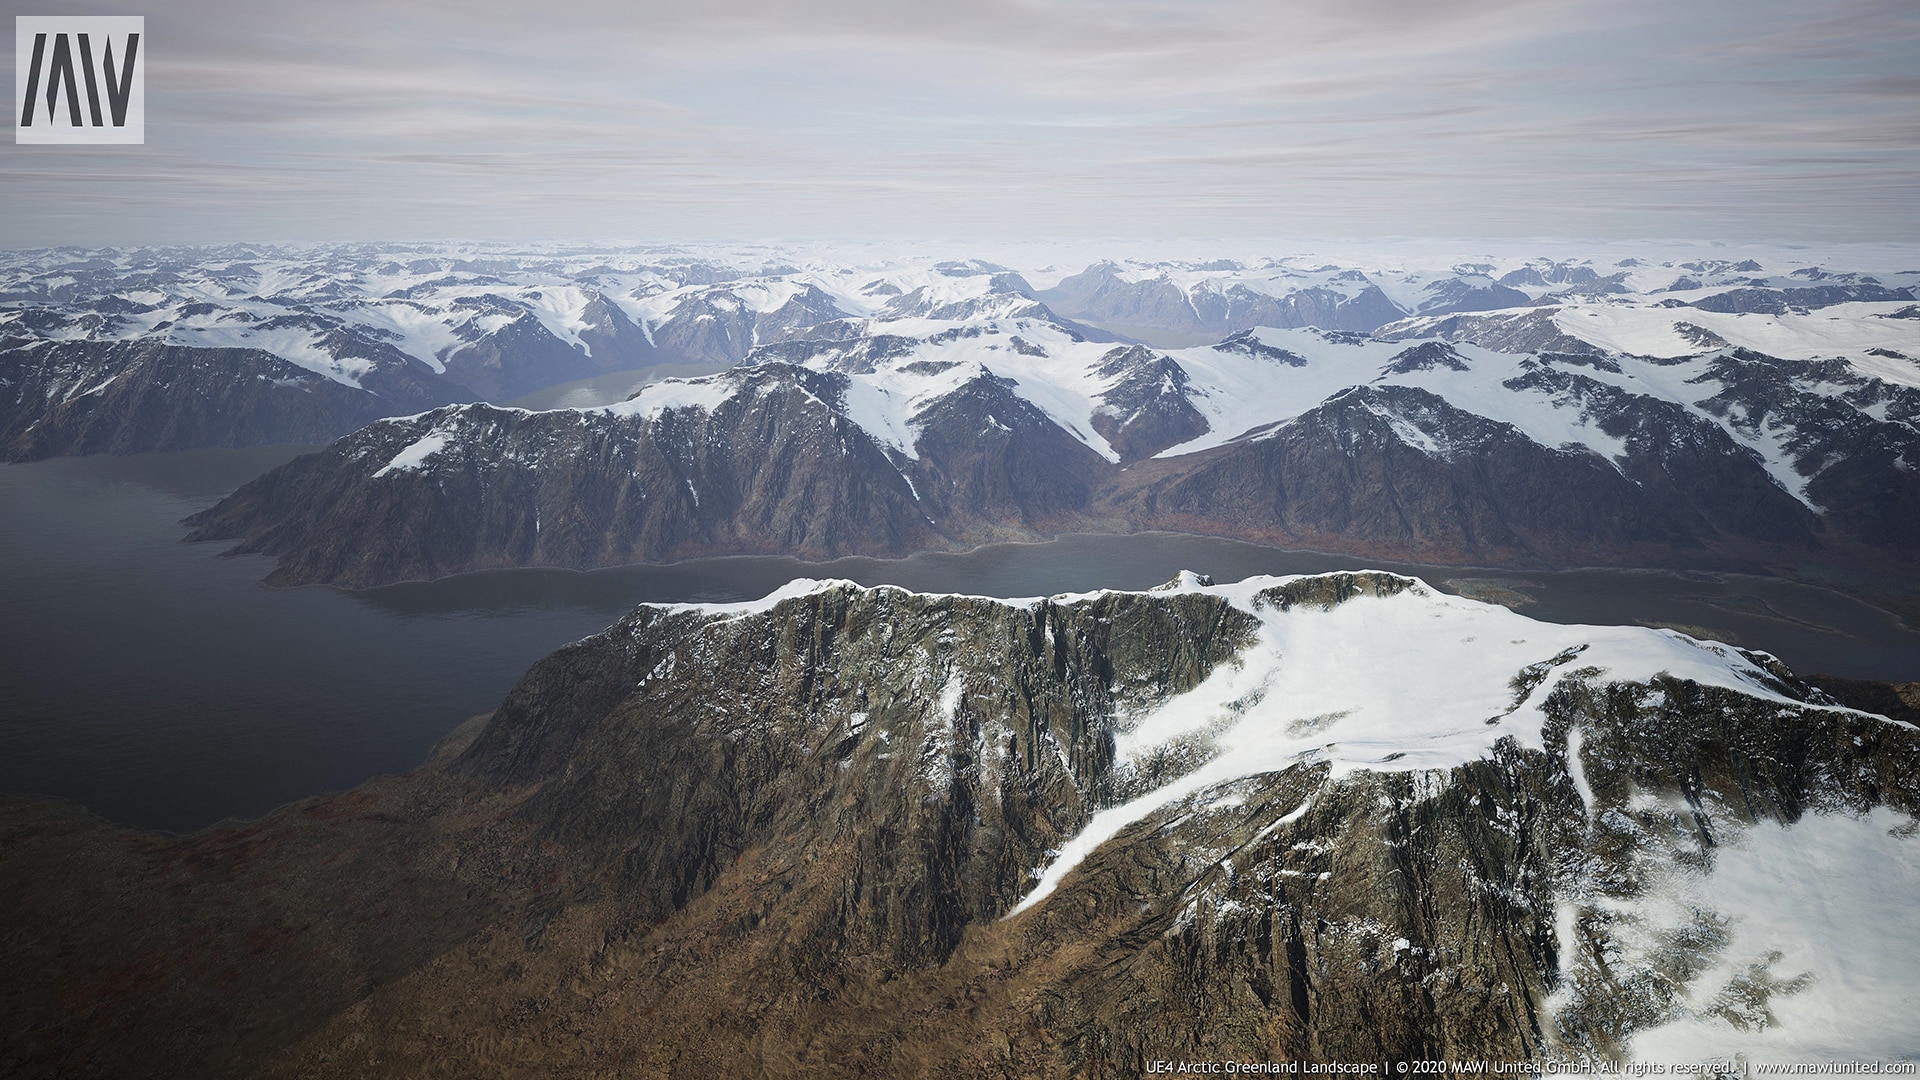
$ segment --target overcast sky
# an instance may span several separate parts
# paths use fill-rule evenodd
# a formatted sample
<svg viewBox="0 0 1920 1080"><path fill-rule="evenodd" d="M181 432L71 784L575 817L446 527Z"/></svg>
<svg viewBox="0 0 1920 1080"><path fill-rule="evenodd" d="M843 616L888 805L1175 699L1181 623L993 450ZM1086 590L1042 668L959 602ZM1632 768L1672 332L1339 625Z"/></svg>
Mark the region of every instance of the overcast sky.
<svg viewBox="0 0 1920 1080"><path fill-rule="evenodd" d="M151 7L3 0L9 35L15 14L145 14L148 143L134 147L0 146L0 245L469 238L767 239L933 237L1546 237L1920 241L1920 4L1912 0L1218 0L1043 0L618 3L178 0Z"/></svg>

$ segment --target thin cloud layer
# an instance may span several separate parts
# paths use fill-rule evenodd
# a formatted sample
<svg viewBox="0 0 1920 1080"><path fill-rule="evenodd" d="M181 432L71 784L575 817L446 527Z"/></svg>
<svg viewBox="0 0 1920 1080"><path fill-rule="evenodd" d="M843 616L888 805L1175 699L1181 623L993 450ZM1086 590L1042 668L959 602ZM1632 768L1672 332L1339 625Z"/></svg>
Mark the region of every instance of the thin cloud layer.
<svg viewBox="0 0 1920 1080"><path fill-rule="evenodd" d="M501 3L280 5L188 0L148 14L148 144L139 148L8 146L0 160L5 246L460 236L791 237L1578 235L1920 240L1920 10L1904 0L1847 0L1816 7L1776 0L1359 3L990 1L964 6L889 2L533 5Z"/></svg>

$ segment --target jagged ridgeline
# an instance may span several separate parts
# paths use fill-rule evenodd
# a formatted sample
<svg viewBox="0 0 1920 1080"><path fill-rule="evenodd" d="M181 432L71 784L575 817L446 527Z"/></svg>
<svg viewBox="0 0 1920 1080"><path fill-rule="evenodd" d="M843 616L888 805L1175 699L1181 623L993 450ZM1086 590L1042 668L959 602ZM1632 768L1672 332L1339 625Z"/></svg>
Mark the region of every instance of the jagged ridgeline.
<svg viewBox="0 0 1920 1080"><path fill-rule="evenodd" d="M837 371L846 342L812 343L811 367L770 359L697 380L658 382L611 406L538 412L468 403L374 424L265 475L190 520L194 539L238 540L235 551L276 555L275 583L363 587L497 566L597 567L722 554L883 555L1084 532L1161 529L1385 558L1532 566L1608 565L1767 568L1837 561L1907 579L1919 530L1920 388L1852 375L1842 362L1792 363L1737 349L1670 362L1584 354L1511 355L1435 341L1410 346L1294 333L1288 349L1250 334L1174 357L1145 348L1072 342L1057 328L1017 320L938 343L923 358ZM1063 353L1080 348L1089 367L1075 374ZM1022 353L1037 340L1062 355Z"/></svg>
<svg viewBox="0 0 1920 1080"><path fill-rule="evenodd" d="M21 923L48 929L7 939L5 1066L109 1076L157 1059L191 1064L196 1075L410 1076L508 1073L1128 1077L1151 1061L1678 1060L1910 1055L1920 878L1920 733L1910 723L1842 707L1770 658L1667 631L1543 624L1390 574L1366 572L1215 585L1188 574L1157 590L1008 601L801 581L756 604L648 607L538 663L491 716L456 735L423 770L301 804L257 822L169 841L113 831L33 804L0 804Z"/></svg>
<svg viewBox="0 0 1920 1080"><path fill-rule="evenodd" d="M588 568L719 555L888 556L1089 532L1173 531L1432 565L1699 567L1910 579L1920 525L1920 269L1820 266L1795 249L1737 262L1719 258L1453 260L1445 256L1101 261L1076 274L1050 255L1024 270L981 261L748 249L515 249L457 244L0 253L0 459L334 441L324 450L274 470L193 519L197 536L277 558L274 582L364 587L505 566Z"/></svg>

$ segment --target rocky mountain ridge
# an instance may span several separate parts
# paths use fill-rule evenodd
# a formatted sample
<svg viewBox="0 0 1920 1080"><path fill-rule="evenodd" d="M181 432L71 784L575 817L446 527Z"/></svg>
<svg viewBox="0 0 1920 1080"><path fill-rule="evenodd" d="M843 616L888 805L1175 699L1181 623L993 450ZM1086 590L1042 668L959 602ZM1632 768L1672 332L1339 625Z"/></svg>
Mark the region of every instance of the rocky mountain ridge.
<svg viewBox="0 0 1920 1080"><path fill-rule="evenodd" d="M1505 353L1460 341L1383 341L1311 330L1243 332L1215 346L1171 351L1090 341L1054 323L1026 317L962 323L901 322L890 335L763 347L728 374L653 384L614 406L533 414L466 405L373 425L317 456L284 467L194 519L195 539L229 539L284 560L275 581L367 585L496 565L598 566L700 555L795 550L812 557L889 554L1081 531L1166 529L1429 562L1688 564L1714 558L1790 563L1826 551L1896 563L1920 533L1920 376L1884 359L1792 361L1737 347L1654 358L1601 351ZM775 389L806 408L768 412L757 403ZM789 505L777 520L755 507Z"/></svg>
<svg viewBox="0 0 1920 1080"><path fill-rule="evenodd" d="M987 261L752 248L507 248L468 244L370 245L281 248L245 244L212 248L10 252L0 258L0 429L38 434L4 444L10 459L107 449L120 452L309 439L316 424L341 434L361 415L399 415L444 403L479 400L502 404L555 385L662 364L733 364L755 353L797 364L828 351L883 359L899 340L968 327L1020 319L1053 325L1090 342L1118 337L1089 323L1218 340L1259 326L1462 339L1512 351L1643 350L1687 322L1695 341L1738 328L1726 341L1782 356L1777 334L1744 332L1737 317L1750 312L1790 324L1820 312L1913 299L1920 276L1807 266L1790 253L1759 262L1622 260L1613 268L1585 260L1530 259L1509 270L1488 262L1350 260L1341 265L1308 258L1101 261L1074 275L1049 265L1022 271ZM276 374L274 402L252 418L204 404L228 400L257 371L261 352L366 397L326 389L314 401ZM1544 325L1527 311L1544 304L1560 325L1612 307L1633 311L1632 342ZM156 349L202 349L205 362L160 383L145 379L131 358ZM142 387L106 412L74 397L111 378ZM1502 308L1532 328L1489 336L1478 313ZM81 386L61 376L78 355L96 376ZM1862 340L1862 346L1900 352L1899 341ZM1666 305L1684 306L1694 320L1671 318Z"/></svg>
<svg viewBox="0 0 1920 1080"><path fill-rule="evenodd" d="M406 368L372 373L358 386L346 386L269 353L254 349L216 349L143 342L36 342L28 345L0 340L0 393L10 392L16 408L0 410L0 461L95 453L134 453L214 446L239 447L279 443L312 444L332 441L382 417L473 398Z"/></svg>
<svg viewBox="0 0 1920 1080"><path fill-rule="evenodd" d="M1158 590L1005 601L801 581L757 604L647 607L536 665L490 718L468 728L421 771L187 838L140 838L18 800L0 804L0 853L11 885L4 1064L15 1070L103 1076L161 1058L205 1076L457 1075L514 1070L695 1069L780 1075L1133 1076L1150 1060L1609 1062L1647 1058L1803 1060L1833 1042L1855 1056L1898 1058L1915 932L1911 906L1830 888L1849 874L1912 883L1920 737L1911 725L1844 708L1767 657L1652 629L1544 625L1392 575L1362 572L1216 586L1188 574ZM1815 876L1785 873L1808 837L1826 854ZM1768 919L1795 912L1801 940L1780 946Z"/></svg>

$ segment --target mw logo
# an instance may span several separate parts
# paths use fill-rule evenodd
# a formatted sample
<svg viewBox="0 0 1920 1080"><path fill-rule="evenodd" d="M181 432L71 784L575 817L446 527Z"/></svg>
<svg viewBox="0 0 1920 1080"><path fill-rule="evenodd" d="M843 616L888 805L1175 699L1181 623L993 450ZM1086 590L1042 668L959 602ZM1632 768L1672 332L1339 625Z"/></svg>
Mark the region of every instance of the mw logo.
<svg viewBox="0 0 1920 1080"><path fill-rule="evenodd" d="M16 85L19 108L16 143L89 144L144 142L144 18L135 16L82 17L18 16L16 20Z"/></svg>

